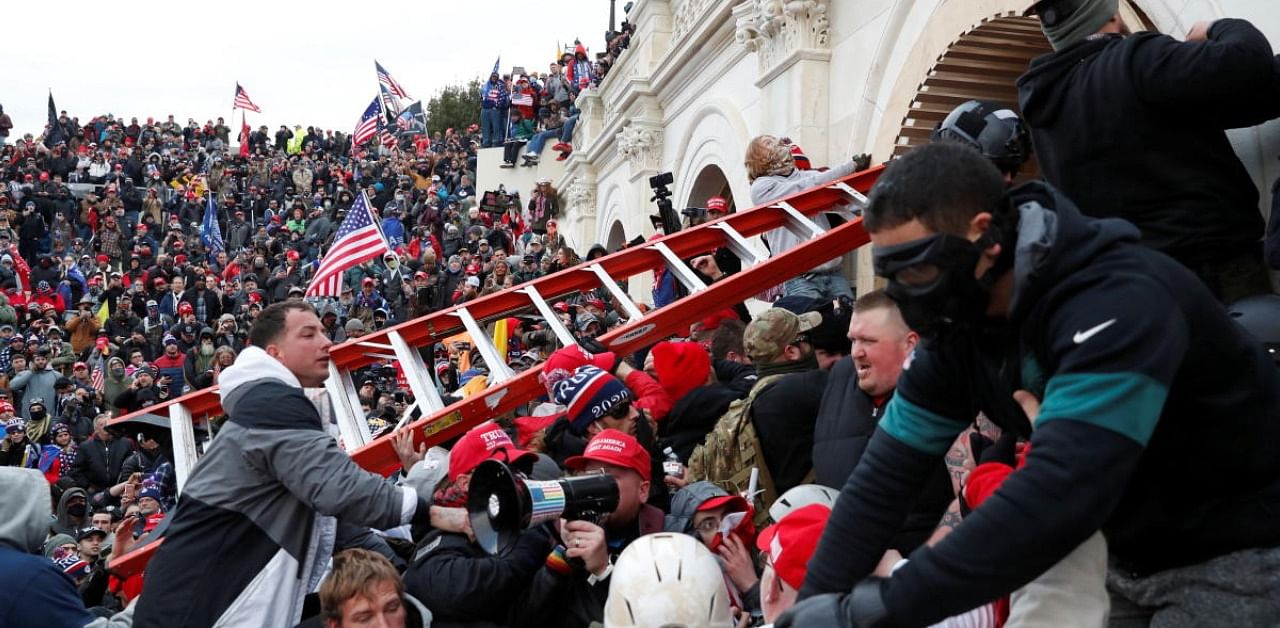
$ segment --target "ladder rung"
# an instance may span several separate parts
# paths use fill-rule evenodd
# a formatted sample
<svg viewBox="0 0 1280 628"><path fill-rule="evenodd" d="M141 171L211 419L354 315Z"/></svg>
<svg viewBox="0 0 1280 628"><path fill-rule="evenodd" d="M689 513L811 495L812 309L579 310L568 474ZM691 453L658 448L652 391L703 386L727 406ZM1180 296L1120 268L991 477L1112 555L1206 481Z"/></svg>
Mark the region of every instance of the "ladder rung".
<svg viewBox="0 0 1280 628"><path fill-rule="evenodd" d="M175 403L169 407L170 421L170 430L174 452L174 469L177 489L180 494L196 462L197 455L192 414L183 403Z"/></svg>
<svg viewBox="0 0 1280 628"><path fill-rule="evenodd" d="M863 209L867 207L869 203L869 199L863 194L842 181L837 181L831 187L840 190L850 197L854 201L853 205L855 214L861 215Z"/></svg>
<svg viewBox="0 0 1280 628"><path fill-rule="evenodd" d="M706 285L697 277L684 261L679 258L664 242L658 241L651 245L653 249L658 251L666 261L669 269L685 287L691 293L695 293L705 289Z"/></svg>
<svg viewBox="0 0 1280 628"><path fill-rule="evenodd" d="M460 319L470 336L475 347L479 349L488 369L487 382L490 386L511 379L515 374L506 361L506 356L500 356L492 340L472 315L466 307L460 307L453 312Z"/></svg>
<svg viewBox="0 0 1280 628"><path fill-rule="evenodd" d="M390 351L395 350L392 344L383 343L367 342L361 342L357 345L374 349L382 349Z"/></svg>
<svg viewBox="0 0 1280 628"><path fill-rule="evenodd" d="M399 332L394 330L388 333L388 338L394 348L399 365L404 372L415 401L422 409L424 414L434 413L442 409L444 404L438 390L433 375L435 369L427 369L419 352L408 344Z"/></svg>
<svg viewBox="0 0 1280 628"><path fill-rule="evenodd" d="M598 264L590 264L588 268L599 277L603 286L608 290L616 302L620 304L627 314L628 321L633 321L643 317L643 314L635 304L623 290L618 286L616 281L607 273L603 267Z"/></svg>
<svg viewBox="0 0 1280 628"><path fill-rule="evenodd" d="M825 230L816 223L800 212L788 202L782 201L775 204L787 214L787 222L789 227L801 238L806 240L815 238L825 233Z"/></svg>
<svg viewBox="0 0 1280 628"><path fill-rule="evenodd" d="M571 346L576 344L576 339L573 335L563 324L550 306L534 286L531 285L518 291L527 295L546 323L553 331L563 346Z"/></svg>
<svg viewBox="0 0 1280 628"><path fill-rule="evenodd" d="M397 356L394 354L380 353L373 353L367 352L362 355L378 360L382 360L393 361L397 359Z"/></svg>
<svg viewBox="0 0 1280 628"><path fill-rule="evenodd" d="M753 266L759 262L760 258L751 248L745 237L727 222L714 223L714 227L724 232L728 238L726 245L742 262L745 267Z"/></svg>
<svg viewBox="0 0 1280 628"><path fill-rule="evenodd" d="M329 365L330 376L324 384L330 394L334 416L347 451L353 451L370 441L371 437L350 372L339 368L331 361Z"/></svg>

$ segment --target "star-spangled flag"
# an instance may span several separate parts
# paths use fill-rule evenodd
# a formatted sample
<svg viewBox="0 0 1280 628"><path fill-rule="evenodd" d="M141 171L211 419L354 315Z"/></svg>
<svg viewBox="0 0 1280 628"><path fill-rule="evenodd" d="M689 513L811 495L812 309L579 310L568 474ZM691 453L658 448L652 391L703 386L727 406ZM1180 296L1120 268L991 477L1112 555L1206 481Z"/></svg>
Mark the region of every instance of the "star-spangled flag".
<svg viewBox="0 0 1280 628"><path fill-rule="evenodd" d="M400 84L393 79L383 66L375 60L375 65L378 81L390 91L390 93L398 97L408 99L410 97Z"/></svg>
<svg viewBox="0 0 1280 628"><path fill-rule="evenodd" d="M527 92L516 92L511 95L510 102L512 105L519 106L525 106L532 107L534 103L532 94Z"/></svg>
<svg viewBox="0 0 1280 628"><path fill-rule="evenodd" d="M500 54L494 64L491 74L500 74Z"/></svg>
<svg viewBox="0 0 1280 628"><path fill-rule="evenodd" d="M377 134L380 125L379 123L382 115L381 96L379 93L373 100L361 116L358 124L352 136L352 143L354 147L364 143Z"/></svg>
<svg viewBox="0 0 1280 628"><path fill-rule="evenodd" d="M260 113L261 111L259 107L251 101L244 89L237 83L233 104L233 109L238 108L249 110Z"/></svg>
<svg viewBox="0 0 1280 628"><path fill-rule="evenodd" d="M382 98L383 106L383 110L386 116L385 123L393 123L401 112L400 104L397 98L384 86L380 86L380 94Z"/></svg>
<svg viewBox="0 0 1280 628"><path fill-rule="evenodd" d="M347 216L337 231L333 245L322 258L305 293L305 297L324 296L338 297L341 293L343 273L354 266L382 255L390 249L373 216L370 203L365 193L361 191L356 198Z"/></svg>
<svg viewBox="0 0 1280 628"><path fill-rule="evenodd" d="M210 260L219 252L225 251L225 247L217 220L213 193L209 192L206 197L206 208L201 229L201 238L209 252Z"/></svg>

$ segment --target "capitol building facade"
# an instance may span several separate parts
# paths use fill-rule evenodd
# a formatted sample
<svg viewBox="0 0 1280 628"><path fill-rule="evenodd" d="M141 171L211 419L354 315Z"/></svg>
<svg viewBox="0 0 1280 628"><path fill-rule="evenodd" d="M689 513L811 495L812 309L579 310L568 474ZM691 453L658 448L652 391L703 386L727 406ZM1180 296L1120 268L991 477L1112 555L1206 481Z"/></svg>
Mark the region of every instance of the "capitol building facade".
<svg viewBox="0 0 1280 628"><path fill-rule="evenodd" d="M566 206L560 228L580 249L598 241L613 250L627 240L654 233L647 216L656 211L647 179L661 172L672 172L675 207L702 206L713 195L725 196L738 211L750 206L743 156L750 138L765 133L793 138L816 166L839 162L866 151L879 163L925 141L936 123L954 106L973 97L1016 105L1015 81L1031 59L1050 50L1035 18L1022 16L1031 0L636 0L627 17L638 29L629 48L599 87L583 94L573 154L555 179ZM1247 18L1280 44L1280 16L1272 0L1120 0L1121 13L1132 30L1156 30L1180 38L1195 22L1222 17ZM1279 174L1280 124L1233 131L1232 140L1269 206L1269 186ZM847 263L859 286L871 286L866 263Z"/></svg>

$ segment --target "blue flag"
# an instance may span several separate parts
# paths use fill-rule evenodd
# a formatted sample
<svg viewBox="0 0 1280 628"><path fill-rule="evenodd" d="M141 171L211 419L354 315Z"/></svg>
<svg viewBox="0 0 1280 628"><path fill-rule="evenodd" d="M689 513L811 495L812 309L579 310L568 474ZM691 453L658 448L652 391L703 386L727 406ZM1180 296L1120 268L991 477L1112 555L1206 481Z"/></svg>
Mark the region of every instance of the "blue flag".
<svg viewBox="0 0 1280 628"><path fill-rule="evenodd" d="M499 67L500 69L500 54L495 61L495 63L491 74L500 74Z"/></svg>
<svg viewBox="0 0 1280 628"><path fill-rule="evenodd" d="M217 219L213 193L209 191L206 195L207 204L201 229L201 238L209 253L210 261L217 253L225 251L225 247Z"/></svg>

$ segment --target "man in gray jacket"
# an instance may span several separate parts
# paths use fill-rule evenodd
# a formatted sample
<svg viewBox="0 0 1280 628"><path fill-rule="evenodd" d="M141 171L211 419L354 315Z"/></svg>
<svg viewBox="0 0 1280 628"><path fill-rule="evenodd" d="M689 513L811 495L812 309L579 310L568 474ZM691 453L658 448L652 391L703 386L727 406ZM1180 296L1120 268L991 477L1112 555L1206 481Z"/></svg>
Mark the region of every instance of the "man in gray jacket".
<svg viewBox="0 0 1280 628"><path fill-rule="evenodd" d="M755 137L749 144L746 156L752 206L758 206L841 178L866 168L865 162L851 161L822 172L797 167L792 152L793 145L787 140L768 135ZM805 273L784 282L784 295L833 300L841 296L853 299L853 293L848 280L841 273L841 257L835 257ZM780 228L764 234L771 256L777 256L807 241L787 228ZM810 218L822 229L831 229L832 225L826 212ZM851 220L856 217L849 208L841 207L831 211L845 220Z"/></svg>
<svg viewBox="0 0 1280 628"><path fill-rule="evenodd" d="M316 590L334 548L337 523L385 529L429 522L429 503L411 487L398 487L356 466L324 429L319 413L303 393L303 387L320 387L328 376L330 344L312 307L298 300L268 306L250 329L249 345L219 378L223 407L230 417L188 479L162 545L150 562L135 621L137 627L236 625L293 626L300 620L304 595Z"/></svg>
<svg viewBox="0 0 1280 628"><path fill-rule="evenodd" d="M31 416L30 409L32 401L39 400L43 403L57 398L55 383L60 375L49 366L49 350L45 347L41 347L36 353L32 360L28 369L16 375L10 386L13 390L23 390L21 416L29 421L40 421Z"/></svg>

